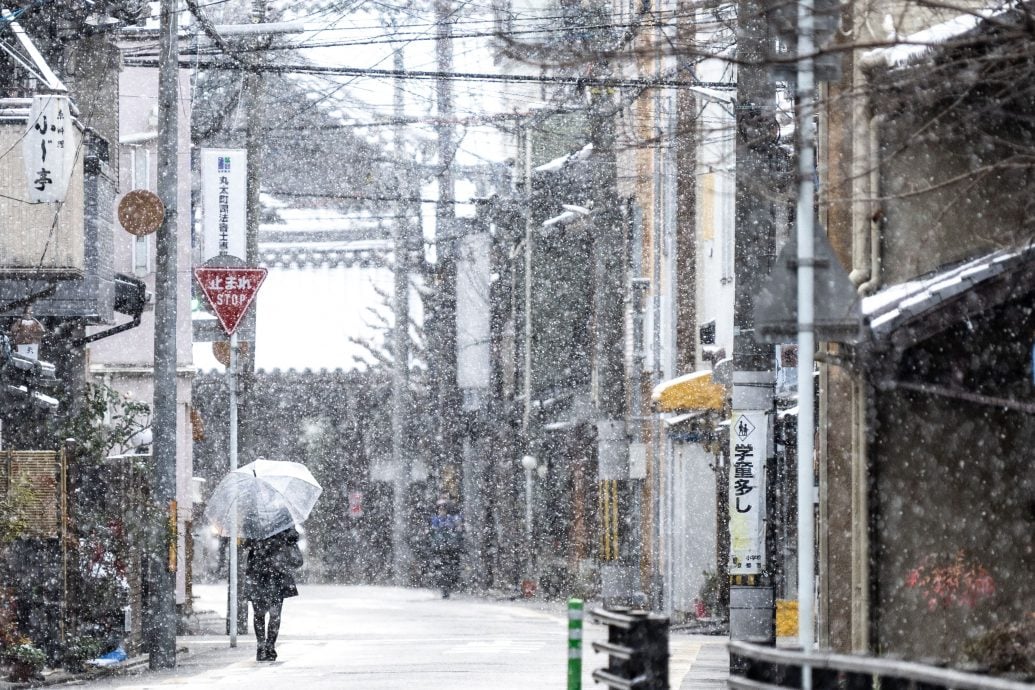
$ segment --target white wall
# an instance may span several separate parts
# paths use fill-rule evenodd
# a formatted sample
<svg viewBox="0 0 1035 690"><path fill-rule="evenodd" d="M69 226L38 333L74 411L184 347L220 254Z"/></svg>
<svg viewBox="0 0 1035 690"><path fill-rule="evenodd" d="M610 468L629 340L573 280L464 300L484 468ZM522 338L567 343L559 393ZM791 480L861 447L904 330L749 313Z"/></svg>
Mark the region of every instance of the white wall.
<svg viewBox="0 0 1035 690"><path fill-rule="evenodd" d="M717 567L716 556L717 507L716 502L715 475L710 466L715 459L698 443L670 442L672 463L671 491L681 499L672 503L670 541L665 545L666 573L667 577L665 610L672 612L694 612L694 604L705 582L705 571L714 573Z"/></svg>
<svg viewBox="0 0 1035 690"><path fill-rule="evenodd" d="M722 99L735 97L735 92L700 93L701 114L698 133L700 143L697 158L697 276L698 323L716 322L716 346L724 348L727 356L732 356L733 340L734 273L735 170L734 123L732 105ZM727 66L717 60L708 60L701 64L701 81L718 81L722 79Z"/></svg>

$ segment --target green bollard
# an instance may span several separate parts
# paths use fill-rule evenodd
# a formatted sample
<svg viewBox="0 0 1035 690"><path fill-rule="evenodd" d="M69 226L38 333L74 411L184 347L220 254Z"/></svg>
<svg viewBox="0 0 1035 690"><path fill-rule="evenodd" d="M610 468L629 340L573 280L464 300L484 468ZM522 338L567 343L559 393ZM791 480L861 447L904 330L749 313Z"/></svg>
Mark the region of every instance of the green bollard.
<svg viewBox="0 0 1035 690"><path fill-rule="evenodd" d="M582 662L583 600L572 598L568 600L568 690L581 690Z"/></svg>

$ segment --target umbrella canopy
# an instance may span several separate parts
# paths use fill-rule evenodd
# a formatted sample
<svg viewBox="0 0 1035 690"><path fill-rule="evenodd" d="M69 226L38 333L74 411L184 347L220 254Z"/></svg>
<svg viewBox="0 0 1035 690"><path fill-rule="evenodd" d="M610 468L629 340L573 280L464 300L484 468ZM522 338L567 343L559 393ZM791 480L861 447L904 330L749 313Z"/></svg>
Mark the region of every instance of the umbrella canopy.
<svg viewBox="0 0 1035 690"><path fill-rule="evenodd" d="M239 536L246 538L263 539L306 521L323 489L305 466L296 462L259 459L227 474L217 485L207 503L205 516L223 536L229 535L231 516L237 511Z"/></svg>

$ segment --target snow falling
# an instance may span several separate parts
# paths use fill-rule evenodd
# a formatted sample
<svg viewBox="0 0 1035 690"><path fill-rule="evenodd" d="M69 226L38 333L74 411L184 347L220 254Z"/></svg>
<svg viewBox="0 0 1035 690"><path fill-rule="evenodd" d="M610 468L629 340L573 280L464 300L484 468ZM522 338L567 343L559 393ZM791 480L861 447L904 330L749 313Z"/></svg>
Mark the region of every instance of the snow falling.
<svg viewBox="0 0 1035 690"><path fill-rule="evenodd" d="M785 682L752 665L760 647L778 647L808 668L799 650L860 654L877 664L869 677L897 683L885 657L915 661L911 676L937 688L934 667L1035 683L1035 473L1035 328L1031 4L804 0L696 3L572 1L119 0L0 0L0 397L0 669L14 683L71 678L117 686L111 671L175 669L184 638L245 647L273 673L310 651L292 609L390 610L369 635L406 638L434 615L453 633L418 650L458 688L551 686L641 673L643 687L697 687L692 658L759 682ZM589 639L622 616L642 616L633 656L584 649L533 617L562 623L564 603L585 604ZM407 657L373 642L367 680ZM337 673L333 653L300 673L320 687ZM354 649L311 610L307 633ZM553 644L556 669L517 662ZM482 661L498 655L503 681Z"/></svg>

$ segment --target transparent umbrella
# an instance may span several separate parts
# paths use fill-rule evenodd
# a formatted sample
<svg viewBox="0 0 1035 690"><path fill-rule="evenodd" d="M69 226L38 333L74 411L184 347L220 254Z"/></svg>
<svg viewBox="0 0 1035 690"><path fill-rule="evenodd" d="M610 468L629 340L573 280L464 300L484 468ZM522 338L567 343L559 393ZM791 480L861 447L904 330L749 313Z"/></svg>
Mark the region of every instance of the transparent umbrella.
<svg viewBox="0 0 1035 690"><path fill-rule="evenodd" d="M236 509L238 518L238 535L244 538L263 539L305 521L323 490L305 466L296 462L259 459L227 474L217 485L207 503L205 517L224 537L229 535L231 517Z"/></svg>

